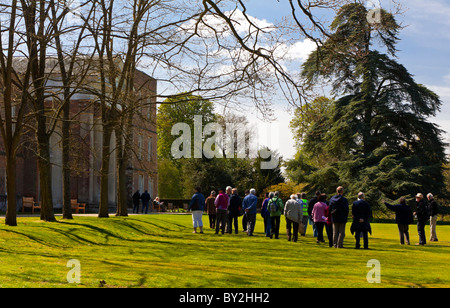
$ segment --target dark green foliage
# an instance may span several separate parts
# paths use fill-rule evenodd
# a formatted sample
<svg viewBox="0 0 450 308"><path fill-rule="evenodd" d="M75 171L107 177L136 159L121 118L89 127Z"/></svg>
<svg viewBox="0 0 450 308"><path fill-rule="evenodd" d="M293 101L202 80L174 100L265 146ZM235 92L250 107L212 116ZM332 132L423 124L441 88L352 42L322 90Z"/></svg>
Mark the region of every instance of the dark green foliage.
<svg viewBox="0 0 450 308"><path fill-rule="evenodd" d="M301 155L296 158L297 162L288 163L288 173L292 176L301 173L311 189L333 189L337 184L346 186L348 196L356 196L359 191L364 191L369 200L375 204L384 199L394 200L404 196L414 195L419 192L446 195L443 174L443 165L446 161L443 142L441 137L442 131L427 119L438 112L442 102L436 94L422 85L416 83L405 67L389 56L395 56L397 35L400 28L392 15L384 11L381 24L372 25L367 20L367 9L361 4L351 4L343 7L339 12L331 28L334 32L321 48L315 51L304 64L302 73L306 83L312 87L317 82L323 80L331 83L334 94L340 95L326 120L328 124L316 123L305 136ZM319 151L313 144L320 145L321 155L328 157L329 163L310 167L306 166ZM387 50L387 55L373 48L374 41ZM318 124L327 127L326 131L319 129Z"/></svg>

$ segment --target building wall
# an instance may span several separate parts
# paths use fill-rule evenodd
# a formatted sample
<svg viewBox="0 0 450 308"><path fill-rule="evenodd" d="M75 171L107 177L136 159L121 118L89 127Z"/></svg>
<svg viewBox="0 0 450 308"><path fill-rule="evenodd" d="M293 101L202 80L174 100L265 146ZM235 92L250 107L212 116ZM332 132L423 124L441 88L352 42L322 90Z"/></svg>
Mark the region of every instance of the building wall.
<svg viewBox="0 0 450 308"><path fill-rule="evenodd" d="M70 107L71 117L75 117L72 122L71 129L71 198L87 203L91 208L96 208L100 201L100 176L103 136L100 111L94 104L94 98L85 94L78 94L73 96ZM136 79L136 87L146 101L145 105L138 109L133 117L133 152L140 154L130 156L130 165L127 170L128 180L127 188L130 201L133 192L141 186L153 193L151 197L156 198L158 187L157 167L156 102L156 80L138 71ZM23 137L29 142L28 147L19 151L17 163L17 192L19 200L23 196L34 197L37 201L39 198L39 183L37 158L33 143L34 136L28 135ZM61 128L59 124L51 138L52 185L54 208L61 208L63 202ZM116 160L115 153L112 153L110 162L109 189L109 202L112 207L116 205ZM2 183L6 192L5 165L5 158L2 152L3 145L0 137L0 196L2 192ZM111 148L114 149L116 140L114 133L111 139Z"/></svg>

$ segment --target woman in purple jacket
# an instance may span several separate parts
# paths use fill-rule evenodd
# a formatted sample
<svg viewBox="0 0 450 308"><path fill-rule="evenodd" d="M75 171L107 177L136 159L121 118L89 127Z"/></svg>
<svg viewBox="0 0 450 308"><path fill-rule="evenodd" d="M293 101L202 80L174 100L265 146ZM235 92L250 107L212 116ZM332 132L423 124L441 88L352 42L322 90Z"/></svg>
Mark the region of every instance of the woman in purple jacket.
<svg viewBox="0 0 450 308"><path fill-rule="evenodd" d="M326 194L320 194L318 198L318 202L314 205L312 212L312 218L316 226L318 232L317 243L324 242L323 231L324 228L327 222L326 211L328 205L325 203L326 199Z"/></svg>

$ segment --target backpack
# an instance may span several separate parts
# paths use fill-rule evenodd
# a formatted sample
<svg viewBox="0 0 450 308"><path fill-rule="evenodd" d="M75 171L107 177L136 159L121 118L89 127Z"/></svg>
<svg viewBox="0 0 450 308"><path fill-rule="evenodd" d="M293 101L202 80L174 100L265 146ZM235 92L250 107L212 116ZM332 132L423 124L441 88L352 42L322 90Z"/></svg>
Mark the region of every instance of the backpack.
<svg viewBox="0 0 450 308"><path fill-rule="evenodd" d="M270 215L270 213L268 207L269 204L271 199L269 199L265 205L263 200L263 204L261 210L261 215L263 218L271 216ZM241 214L240 216L242 216Z"/></svg>
<svg viewBox="0 0 450 308"><path fill-rule="evenodd" d="M271 213L275 213L277 212L279 208L278 207L278 203L277 205L278 198L269 200L269 210Z"/></svg>

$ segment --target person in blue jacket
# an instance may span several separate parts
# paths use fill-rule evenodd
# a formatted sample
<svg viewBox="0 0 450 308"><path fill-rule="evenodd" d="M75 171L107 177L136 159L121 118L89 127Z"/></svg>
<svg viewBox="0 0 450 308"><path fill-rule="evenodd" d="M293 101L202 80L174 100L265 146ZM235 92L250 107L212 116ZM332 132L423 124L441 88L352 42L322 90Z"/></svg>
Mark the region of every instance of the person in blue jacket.
<svg viewBox="0 0 450 308"><path fill-rule="evenodd" d="M244 198L243 205L243 209L245 212L247 216L247 235L249 236L253 236L256 221L257 209L257 202L256 191L255 189L251 189L249 195L248 195Z"/></svg>
<svg viewBox="0 0 450 308"><path fill-rule="evenodd" d="M205 198L202 193L201 195L201 191L200 187L196 187L195 190L195 194L193 195L189 204L188 210L192 211L192 213L194 232L192 233L197 233L197 227L201 228L200 229L200 233L203 233L203 226L202 217L205 207Z"/></svg>

